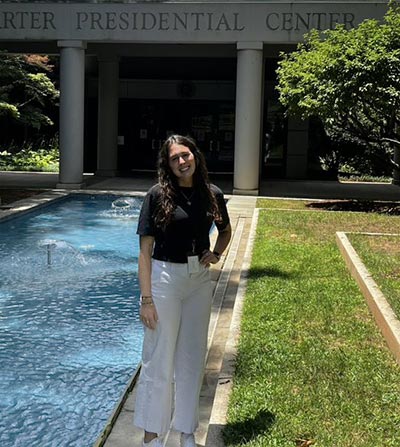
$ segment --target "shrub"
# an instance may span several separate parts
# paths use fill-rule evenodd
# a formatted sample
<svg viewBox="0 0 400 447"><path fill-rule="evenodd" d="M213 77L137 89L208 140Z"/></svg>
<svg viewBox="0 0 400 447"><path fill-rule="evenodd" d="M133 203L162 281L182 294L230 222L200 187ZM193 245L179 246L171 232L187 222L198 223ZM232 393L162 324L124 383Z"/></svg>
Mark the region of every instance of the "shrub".
<svg viewBox="0 0 400 447"><path fill-rule="evenodd" d="M19 150L13 146L10 147L0 153L0 170L14 171L18 170L25 171L59 172L59 150L57 140L58 139L54 138L47 142L43 140L36 150L31 143L27 143L23 148Z"/></svg>

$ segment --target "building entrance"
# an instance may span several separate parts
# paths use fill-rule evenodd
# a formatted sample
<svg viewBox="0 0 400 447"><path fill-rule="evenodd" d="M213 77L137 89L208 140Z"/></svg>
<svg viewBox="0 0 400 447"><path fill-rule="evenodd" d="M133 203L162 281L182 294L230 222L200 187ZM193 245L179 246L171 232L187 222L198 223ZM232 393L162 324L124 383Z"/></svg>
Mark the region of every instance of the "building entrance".
<svg viewBox="0 0 400 447"><path fill-rule="evenodd" d="M271 99L266 98L264 105L264 115L261 166L261 177L265 179L274 178L285 178L286 174L287 133L287 119L284 114L284 110L277 99L272 97Z"/></svg>
<svg viewBox="0 0 400 447"><path fill-rule="evenodd" d="M234 101L209 101L178 99L159 100L153 99L120 99L119 108L119 130L118 169L126 173L138 170L155 170L157 154L162 143L169 135L176 133L192 136L205 156L209 172L233 172L234 136L234 116L235 106Z"/></svg>

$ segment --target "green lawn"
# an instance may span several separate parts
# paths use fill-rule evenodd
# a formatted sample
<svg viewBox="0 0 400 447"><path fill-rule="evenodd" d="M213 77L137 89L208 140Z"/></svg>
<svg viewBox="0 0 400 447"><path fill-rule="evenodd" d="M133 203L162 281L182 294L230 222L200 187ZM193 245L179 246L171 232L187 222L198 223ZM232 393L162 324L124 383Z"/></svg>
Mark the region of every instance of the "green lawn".
<svg viewBox="0 0 400 447"><path fill-rule="evenodd" d="M358 213L308 211L296 201L274 201L274 209L260 210L259 220L245 301L233 389L228 410L228 423L223 435L227 446L242 446L288 447L313 445L323 447L400 447L400 369L386 345L356 284L348 272L335 242L335 231L376 231L393 233L395 228L400 232L400 217ZM258 201L261 207L269 206L267 201ZM281 211L292 206L296 209Z"/></svg>

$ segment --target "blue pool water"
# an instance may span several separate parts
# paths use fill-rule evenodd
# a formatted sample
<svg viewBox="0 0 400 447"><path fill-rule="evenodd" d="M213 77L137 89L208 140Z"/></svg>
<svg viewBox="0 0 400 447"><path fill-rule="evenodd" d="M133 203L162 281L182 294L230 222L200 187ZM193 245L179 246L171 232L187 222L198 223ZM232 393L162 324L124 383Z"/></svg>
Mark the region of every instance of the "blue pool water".
<svg viewBox="0 0 400 447"><path fill-rule="evenodd" d="M143 329L139 321L137 305L139 292L137 274L138 241L136 230L140 199L128 199L133 208L125 209L114 207L116 196L101 196L75 195L35 212L0 223L0 447L90 447L100 434L140 360Z"/></svg>

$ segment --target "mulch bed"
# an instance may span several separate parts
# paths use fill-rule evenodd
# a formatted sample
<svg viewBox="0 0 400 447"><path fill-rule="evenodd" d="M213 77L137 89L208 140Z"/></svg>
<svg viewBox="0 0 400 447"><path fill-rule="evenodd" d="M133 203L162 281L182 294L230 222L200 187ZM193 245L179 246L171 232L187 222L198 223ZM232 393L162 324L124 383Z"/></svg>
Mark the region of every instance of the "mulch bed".
<svg viewBox="0 0 400 447"><path fill-rule="evenodd" d="M312 202L305 205L310 208L316 208L331 211L347 211L373 213L392 215L396 216L400 215L400 202L369 201L361 200L333 200L329 201Z"/></svg>

